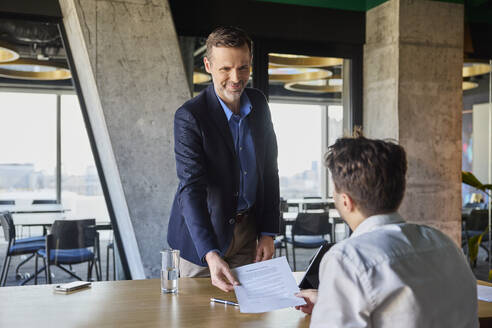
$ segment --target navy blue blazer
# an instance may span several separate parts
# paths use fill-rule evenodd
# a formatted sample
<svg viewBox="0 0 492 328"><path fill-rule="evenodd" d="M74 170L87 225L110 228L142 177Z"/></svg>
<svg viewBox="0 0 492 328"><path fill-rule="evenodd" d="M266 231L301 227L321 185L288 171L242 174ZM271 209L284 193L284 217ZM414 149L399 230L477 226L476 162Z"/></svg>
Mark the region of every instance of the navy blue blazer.
<svg viewBox="0 0 492 328"><path fill-rule="evenodd" d="M170 247L180 250L181 257L198 265L205 266L204 257L211 249L219 249L221 257L225 254L232 240L239 192L239 163L226 116L217 98L212 85L175 111L174 130L176 165L179 184L172 207L169 223L167 240ZM251 102L252 108L247 120L252 134L256 157L258 182L254 209L258 234L262 232L279 233L279 182L277 160L277 145L269 108L265 96L258 90L246 87L245 91Z"/></svg>

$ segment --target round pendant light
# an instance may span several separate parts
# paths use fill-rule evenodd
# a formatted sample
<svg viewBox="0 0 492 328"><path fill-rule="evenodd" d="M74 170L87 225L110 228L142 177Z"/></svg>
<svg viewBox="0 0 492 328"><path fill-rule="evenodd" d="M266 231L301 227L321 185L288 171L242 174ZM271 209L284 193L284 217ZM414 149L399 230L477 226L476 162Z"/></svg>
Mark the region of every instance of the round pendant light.
<svg viewBox="0 0 492 328"><path fill-rule="evenodd" d="M0 46L0 63L2 63L14 61L18 59L19 58L19 54L16 52L10 49L3 47Z"/></svg>
<svg viewBox="0 0 492 328"><path fill-rule="evenodd" d="M272 82L285 82L289 83L294 82L316 80L326 79L332 76L332 72L326 70L315 68L285 68L268 68L269 80Z"/></svg>
<svg viewBox="0 0 492 328"><path fill-rule="evenodd" d="M193 84L199 84L208 82L211 80L211 76L209 74L198 71L194 71L193 74Z"/></svg>
<svg viewBox="0 0 492 328"><path fill-rule="evenodd" d="M463 81L462 84L462 89L465 90L469 90L475 88L476 88L480 85L478 83L474 82L467 81Z"/></svg>
<svg viewBox="0 0 492 328"><path fill-rule="evenodd" d="M46 61L19 59L14 61L8 62L0 63L0 76L8 78L35 80L62 80L71 78L70 70L66 67Z"/></svg>
<svg viewBox="0 0 492 328"><path fill-rule="evenodd" d="M320 57L308 56L296 55L282 54L270 53L269 56L269 64L277 66L302 67L325 67L338 66L343 64L343 58Z"/></svg>
<svg viewBox="0 0 492 328"><path fill-rule="evenodd" d="M336 93L342 92L343 83L341 79L331 79L327 80L321 80L300 82L286 83L284 87L288 90L298 92L302 92L319 94L326 93Z"/></svg>
<svg viewBox="0 0 492 328"><path fill-rule="evenodd" d="M463 68L463 77L469 77L473 76L482 75L490 72L492 70L491 69L490 65L486 64L479 64L475 63L477 64L469 64L471 65L466 64Z"/></svg>

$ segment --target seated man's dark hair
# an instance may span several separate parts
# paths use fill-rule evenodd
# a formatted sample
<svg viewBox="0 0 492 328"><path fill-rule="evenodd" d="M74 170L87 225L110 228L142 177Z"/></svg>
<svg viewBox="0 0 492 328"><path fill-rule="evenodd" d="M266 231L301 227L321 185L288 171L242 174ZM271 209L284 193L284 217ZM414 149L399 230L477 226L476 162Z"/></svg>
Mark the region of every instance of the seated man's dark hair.
<svg viewBox="0 0 492 328"><path fill-rule="evenodd" d="M330 169L337 193L346 193L352 198L360 212L366 216L393 212L397 210L401 203L405 192L407 164L405 150L400 145L387 141L366 138L360 135L352 138L340 138L330 147L325 157L325 165Z"/></svg>

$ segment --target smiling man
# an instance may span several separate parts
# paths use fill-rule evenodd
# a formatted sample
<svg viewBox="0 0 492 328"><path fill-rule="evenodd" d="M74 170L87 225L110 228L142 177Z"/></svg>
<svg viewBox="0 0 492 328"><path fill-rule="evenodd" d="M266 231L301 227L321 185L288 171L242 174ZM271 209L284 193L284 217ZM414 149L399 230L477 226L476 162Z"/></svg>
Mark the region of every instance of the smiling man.
<svg viewBox="0 0 492 328"><path fill-rule="evenodd" d="M205 68L212 76L213 84L178 109L175 115L174 130L176 165L179 184L172 208L168 232L168 242L171 247L181 251L180 270L181 277L200 277L211 276L212 284L225 291L231 291L237 282L231 273L230 268L272 258L274 250L273 240L279 228L279 183L277 163L277 145L268 105L264 96L259 90L246 88L250 75L252 58L251 49L251 39L240 29L233 27L221 27L213 31L206 40L207 52L204 60Z"/></svg>

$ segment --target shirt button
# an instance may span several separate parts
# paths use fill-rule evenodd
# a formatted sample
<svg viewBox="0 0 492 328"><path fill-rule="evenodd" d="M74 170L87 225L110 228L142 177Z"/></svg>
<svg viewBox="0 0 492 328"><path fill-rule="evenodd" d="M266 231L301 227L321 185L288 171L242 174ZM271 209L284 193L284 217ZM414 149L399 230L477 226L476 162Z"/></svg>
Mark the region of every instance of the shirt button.
<svg viewBox="0 0 492 328"><path fill-rule="evenodd" d="M247 175L247 171L244 171L244 175Z"/></svg>
<svg viewBox="0 0 492 328"><path fill-rule="evenodd" d="M229 224L233 225L235 223L235 219L231 218L229 221Z"/></svg>
<svg viewBox="0 0 492 328"><path fill-rule="evenodd" d="M244 148L242 147L238 148L241 150Z"/></svg>

